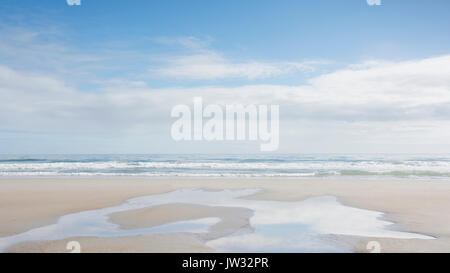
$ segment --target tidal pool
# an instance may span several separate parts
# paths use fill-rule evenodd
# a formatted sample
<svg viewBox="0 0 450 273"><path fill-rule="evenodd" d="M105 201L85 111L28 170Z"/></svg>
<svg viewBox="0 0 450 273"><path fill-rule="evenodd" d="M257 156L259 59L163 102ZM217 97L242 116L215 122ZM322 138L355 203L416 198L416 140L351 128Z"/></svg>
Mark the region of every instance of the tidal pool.
<svg viewBox="0 0 450 273"><path fill-rule="evenodd" d="M0 251L4 251L8 248L18 243L30 241L45 241L76 237L112 237L142 235L161 233L185 232L197 234L207 233L209 228L221 221L220 217L211 217L186 221L180 221L147 228L131 229L121 229L118 224L112 223L109 219L109 215L113 213L129 211L168 204L180 203L210 206L237 207L251 209L253 213L249 220L251 228L244 228L231 235L207 241L206 245L218 251L237 252L345 252L350 250L338 246L326 239L324 235L350 235L368 237L381 237L405 239L434 239L429 236L413 233L390 230L389 226L393 223L382 219L383 213L343 205L333 196L312 197L305 200L292 202L244 199L247 196L257 193L260 189L209 191L198 189L184 189L162 194L152 195L129 199L121 205L86 211L65 215L59 218L57 223L33 229L23 233L11 236L0 238Z"/></svg>

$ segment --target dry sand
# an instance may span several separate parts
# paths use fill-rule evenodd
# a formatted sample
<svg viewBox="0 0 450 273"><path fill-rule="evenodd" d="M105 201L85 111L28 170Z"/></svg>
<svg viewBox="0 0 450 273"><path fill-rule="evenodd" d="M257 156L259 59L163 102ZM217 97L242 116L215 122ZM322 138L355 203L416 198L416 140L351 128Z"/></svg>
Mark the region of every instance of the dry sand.
<svg viewBox="0 0 450 273"><path fill-rule="evenodd" d="M398 180L377 180L316 178L312 179L201 179L97 178L93 179L87 178L1 178L0 183L0 237L21 233L27 230L56 222L58 217L69 213L121 204L126 200L134 197L166 192L183 188L201 188L209 190L262 188L263 191L247 198L284 201L296 201L315 196L330 195L335 196L344 204L360 208L385 212L388 220L396 223L392 228L404 231L419 233L436 237L436 240L409 240L344 236L330 236L330 240L352 247L357 252L367 252L366 247L367 241L376 240L380 242L382 252L450 252L450 215L447 210L450 206L450 181ZM120 238L73 238L50 242L23 243L12 247L9 251L16 252L66 252L65 245L69 240L78 239L83 246L83 252L195 252L214 251L204 246L203 240L225 235L247 225L251 212L240 209L174 204L112 215L110 219L125 228L147 227L178 220L186 220L215 216L223 220L206 234L204 238L190 234L166 234Z"/></svg>

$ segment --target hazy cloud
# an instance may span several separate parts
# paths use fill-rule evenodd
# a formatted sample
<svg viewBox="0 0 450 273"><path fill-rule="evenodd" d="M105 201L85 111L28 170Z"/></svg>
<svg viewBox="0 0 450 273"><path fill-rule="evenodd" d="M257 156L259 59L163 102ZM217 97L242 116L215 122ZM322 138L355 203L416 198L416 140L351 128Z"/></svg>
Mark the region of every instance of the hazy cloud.
<svg viewBox="0 0 450 273"><path fill-rule="evenodd" d="M173 79L196 80L238 79L249 80L270 78L294 73L315 71L316 66L325 63L322 61L305 61L301 62L293 61L285 62L287 61L263 61L241 60L238 61L227 58L221 53L209 48L212 42L212 38L201 39L189 36L174 38L162 37L153 40L164 45L179 46L189 51L184 55L172 56L168 56L164 62L159 66L150 70L150 74L154 77L160 77Z"/></svg>
<svg viewBox="0 0 450 273"><path fill-rule="evenodd" d="M274 77L299 72L313 71L318 62L261 62L257 61L237 62L230 61L224 58L221 54L212 51L193 55L175 57L170 59L161 67L149 71L156 76L180 79L203 80L210 80L230 78L257 79Z"/></svg>

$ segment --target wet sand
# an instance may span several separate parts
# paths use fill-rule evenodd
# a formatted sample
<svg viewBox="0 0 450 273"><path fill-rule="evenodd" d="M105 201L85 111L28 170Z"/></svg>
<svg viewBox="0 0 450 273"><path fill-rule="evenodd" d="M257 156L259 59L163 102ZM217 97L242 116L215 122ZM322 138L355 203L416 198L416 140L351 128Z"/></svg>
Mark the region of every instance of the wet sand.
<svg viewBox="0 0 450 273"><path fill-rule="evenodd" d="M450 181L398 180L377 180L317 178L313 179L202 179L95 178L1 178L0 183L0 237L21 233L34 228L55 223L60 215L121 204L130 198L168 192L178 189L200 188L211 190L260 188L264 191L245 198L259 200L300 201L309 197L329 195L337 197L341 203L354 207L384 212L386 219L395 223L393 229L433 236L437 240L372 238L349 236L329 235L330 239L339 244L345 245L358 252L367 252L366 245L368 241L376 240L381 243L381 252L450 252L450 219L446 212L450 205ZM20 243L7 250L13 252L67 252L65 245L68 241L76 239L83 245L83 252L202 252L215 251L204 245L205 240L227 235L237 229L247 225L251 212L245 210L222 207L195 206L183 204L174 204L110 215L111 220L124 228L148 227L174 221L196 219L204 217L218 217L223 220L207 233L201 236L181 233L173 234L158 234L117 238L69 238L57 241Z"/></svg>

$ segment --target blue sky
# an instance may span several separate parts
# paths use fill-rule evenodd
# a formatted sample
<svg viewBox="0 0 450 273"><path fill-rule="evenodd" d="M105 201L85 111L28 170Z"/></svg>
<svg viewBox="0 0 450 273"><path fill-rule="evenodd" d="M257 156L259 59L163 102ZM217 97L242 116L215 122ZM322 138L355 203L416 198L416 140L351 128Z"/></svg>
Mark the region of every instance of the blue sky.
<svg viewBox="0 0 450 273"><path fill-rule="evenodd" d="M417 0L384 0L381 6L370 6L363 0L335 1L270 1L266 0L250 1L158 1L84 0L81 6L68 6L64 0L23 0L19 1L4 0L1 6L1 14L4 21L29 27L34 26L46 27L50 25L57 25L67 32L69 41L84 49L89 50L94 46L113 41L127 41L134 45L136 49L149 50L148 43L142 41L142 37L179 37L190 36L214 39L216 48L235 57L258 58L331 58L343 61L354 61L361 57L374 54L384 57L398 56L400 52L405 58L444 53L449 40L448 33L449 23L448 14L450 6L446 0L429 2ZM377 47L386 44L401 47L401 50L376 52Z"/></svg>
<svg viewBox="0 0 450 273"><path fill-rule="evenodd" d="M68 6L65 0L3 0L0 4L0 96L3 102L0 120L0 153L82 153L257 152L258 145L249 143L174 143L170 138L170 108L177 103L190 103L190 98L201 95L211 102L227 102L228 97L242 98L242 103L260 103L270 101L281 105L281 152L450 152L447 141L450 130L448 63L450 40L450 3L446 1L384 0L380 5L369 6L365 0L331 1L270 1L266 0L230 1L164 1L82 0L81 6Z"/></svg>

